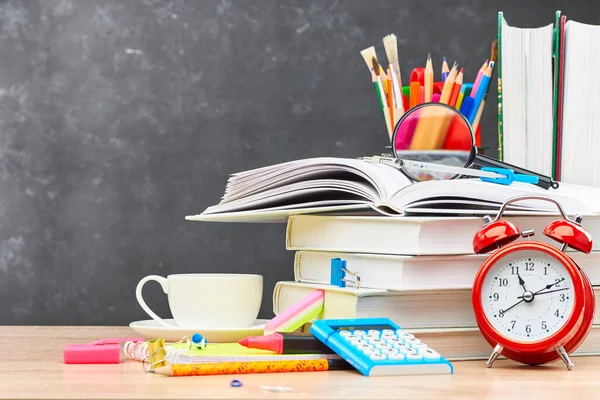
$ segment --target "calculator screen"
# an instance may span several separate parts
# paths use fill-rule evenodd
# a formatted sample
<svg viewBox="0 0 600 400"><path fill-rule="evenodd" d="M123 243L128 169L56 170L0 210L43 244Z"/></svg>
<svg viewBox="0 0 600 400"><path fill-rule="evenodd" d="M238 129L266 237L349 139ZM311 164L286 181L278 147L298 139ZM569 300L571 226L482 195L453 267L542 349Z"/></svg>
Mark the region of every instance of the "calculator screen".
<svg viewBox="0 0 600 400"><path fill-rule="evenodd" d="M390 329L391 330L395 330L397 329L393 326L386 324L382 324L384 325L370 325L348 326L333 326L335 325L330 326L330 328L338 331L351 330L361 329L378 330Z"/></svg>

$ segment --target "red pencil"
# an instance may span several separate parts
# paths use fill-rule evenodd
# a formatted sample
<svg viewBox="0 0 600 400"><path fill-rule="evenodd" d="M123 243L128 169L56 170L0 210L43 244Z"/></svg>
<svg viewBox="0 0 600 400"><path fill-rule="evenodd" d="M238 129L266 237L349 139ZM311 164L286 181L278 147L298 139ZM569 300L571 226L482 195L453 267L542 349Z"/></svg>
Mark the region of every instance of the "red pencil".
<svg viewBox="0 0 600 400"><path fill-rule="evenodd" d="M454 84L448 104L453 107L454 107L458 98L462 84L463 84L464 68L461 68L460 72L457 77Z"/></svg>

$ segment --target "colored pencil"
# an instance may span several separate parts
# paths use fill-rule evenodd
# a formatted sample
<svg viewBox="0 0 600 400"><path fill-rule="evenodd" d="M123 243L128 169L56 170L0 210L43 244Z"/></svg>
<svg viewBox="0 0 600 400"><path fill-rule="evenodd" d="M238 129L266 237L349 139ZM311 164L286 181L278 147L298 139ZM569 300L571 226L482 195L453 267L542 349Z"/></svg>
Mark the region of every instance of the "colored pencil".
<svg viewBox="0 0 600 400"><path fill-rule="evenodd" d="M479 108L483 100L485 94L490 83L492 71L494 64L495 63L491 61L483 75L476 93L475 97L473 97L474 100L473 105L468 116L468 119L471 124L473 124Z"/></svg>
<svg viewBox="0 0 600 400"><path fill-rule="evenodd" d="M483 75L486 70L488 66L488 62L487 58L479 70L475 81L473 85L472 94L471 98L472 97L474 97L476 93Z"/></svg>
<svg viewBox="0 0 600 400"><path fill-rule="evenodd" d="M452 91L456 77L457 71L457 63L455 62L444 84L440 99L440 103L448 104Z"/></svg>
<svg viewBox="0 0 600 400"><path fill-rule="evenodd" d="M338 359L319 359L315 360L258 361L232 362L227 362L196 364L171 364L148 371L157 374L167 376L197 376L216 375L239 374L262 373L287 372L307 372L337 370L346 370L354 368L344 360Z"/></svg>
<svg viewBox="0 0 600 400"><path fill-rule="evenodd" d="M412 108L418 105L419 104L420 94L420 83L418 82L411 82L410 85L410 90L409 107Z"/></svg>
<svg viewBox="0 0 600 400"><path fill-rule="evenodd" d="M389 106L394 108L394 118L392 121L394 125L406 110L406 106L403 104L402 89L402 82L398 54L397 39L395 34L385 35L383 39L384 46L389 65L391 67L393 92L394 104Z"/></svg>
<svg viewBox="0 0 600 400"><path fill-rule="evenodd" d="M452 91L448 104L453 107L454 107L457 101L458 96L460 92L461 87L463 83L464 68L461 68L461 69L455 81Z"/></svg>
<svg viewBox="0 0 600 400"><path fill-rule="evenodd" d="M433 94L433 88L434 74L432 62L430 53L427 57L424 80L424 102L431 102Z"/></svg>
<svg viewBox="0 0 600 400"><path fill-rule="evenodd" d="M473 123L473 130L476 131L478 127L482 114L487 98L491 84L491 79L487 86L486 92L477 112L475 119ZM497 62L498 52L498 40L493 40L491 48L490 64L492 64L492 74L493 74L495 63Z"/></svg>
<svg viewBox="0 0 600 400"><path fill-rule="evenodd" d="M392 121L395 121L394 110L395 106L394 105L394 101L395 97L394 97L392 77L391 67L389 64L386 76L387 94L387 98L389 110L390 119L391 120L394 126L396 124Z"/></svg>
<svg viewBox="0 0 600 400"><path fill-rule="evenodd" d="M441 74L441 78L442 82L445 82L449 74L449 68L445 56L443 59Z"/></svg>

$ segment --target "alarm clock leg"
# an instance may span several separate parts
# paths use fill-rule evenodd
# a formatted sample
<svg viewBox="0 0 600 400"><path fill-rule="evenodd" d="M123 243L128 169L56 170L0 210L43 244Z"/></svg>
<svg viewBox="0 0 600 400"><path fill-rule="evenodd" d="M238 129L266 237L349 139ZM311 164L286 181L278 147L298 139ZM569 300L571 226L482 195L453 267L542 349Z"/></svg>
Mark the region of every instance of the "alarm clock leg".
<svg viewBox="0 0 600 400"><path fill-rule="evenodd" d="M574 365L571 361L567 353L563 347L564 346L560 346L557 348L557 352L566 365L568 370L573 370L571 369L575 366Z"/></svg>
<svg viewBox="0 0 600 400"><path fill-rule="evenodd" d="M486 362L486 366L489 368L491 368L494 362L500 355L503 350L503 347L499 344L497 344L494 349L488 360Z"/></svg>

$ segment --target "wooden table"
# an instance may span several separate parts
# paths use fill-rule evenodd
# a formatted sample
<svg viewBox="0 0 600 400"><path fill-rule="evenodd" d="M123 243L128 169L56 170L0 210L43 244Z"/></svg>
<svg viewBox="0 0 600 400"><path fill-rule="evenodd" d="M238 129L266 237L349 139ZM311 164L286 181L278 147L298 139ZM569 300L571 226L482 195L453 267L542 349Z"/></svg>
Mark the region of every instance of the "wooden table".
<svg viewBox="0 0 600 400"><path fill-rule="evenodd" d="M522 366L507 360L496 361L492 369L487 369L482 362L454 362L455 375L390 377L365 377L354 371L264 374L229 376L191 377L166 377L145 373L140 362L122 359L121 364L103 365L63 365L62 352L63 346L68 343L84 343L108 337L126 337L137 336L127 327L0 327L0 335L3 345L4 362L0 363L0 398L240 398L304 398L353 399L408 398L507 399L531 398L540 399L597 398L600 394L600 357L574 357L575 367L570 373L561 362L539 367ZM262 385L280 386L293 388L293 392L281 393L260 390ZM230 381L234 378L241 380L244 387L231 388Z"/></svg>

